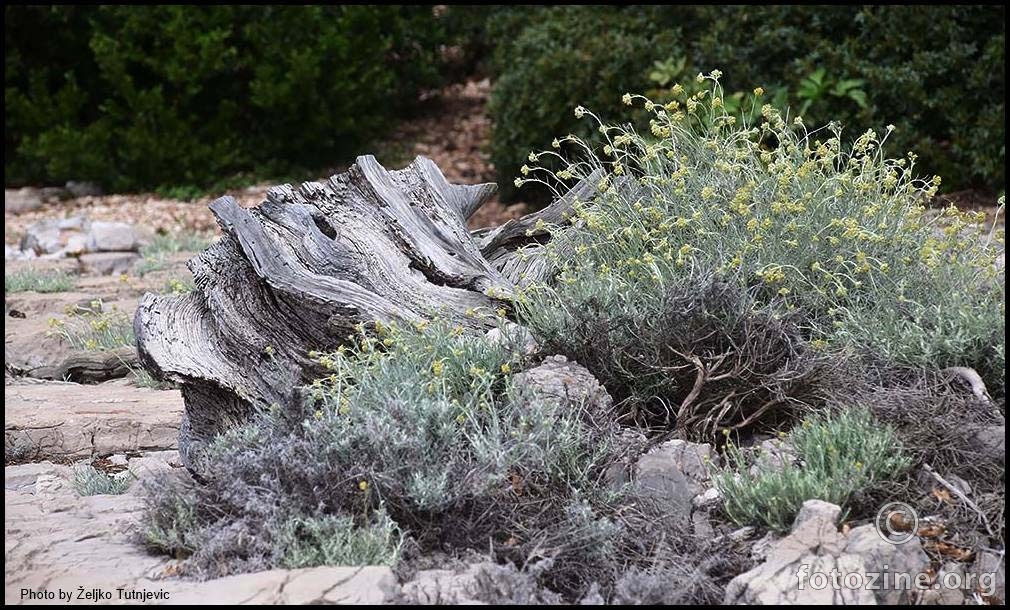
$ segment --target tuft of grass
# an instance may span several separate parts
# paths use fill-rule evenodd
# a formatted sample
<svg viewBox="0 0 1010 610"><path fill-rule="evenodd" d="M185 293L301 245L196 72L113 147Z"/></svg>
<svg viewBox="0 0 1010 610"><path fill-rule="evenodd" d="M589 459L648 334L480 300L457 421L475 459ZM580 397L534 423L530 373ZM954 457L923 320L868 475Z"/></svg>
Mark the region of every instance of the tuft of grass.
<svg viewBox="0 0 1010 610"><path fill-rule="evenodd" d="M114 350L123 347L136 345L132 321L127 314L114 307L108 311L102 311L99 307L97 311L65 319L50 318L48 322L52 332L62 337L75 349L94 351Z"/></svg>
<svg viewBox="0 0 1010 610"><path fill-rule="evenodd" d="M144 257L155 257L161 255L185 252L200 252L214 241L214 235L196 232L185 233L159 234L155 235L151 242L142 248L141 252Z"/></svg>
<svg viewBox="0 0 1010 610"><path fill-rule="evenodd" d="M144 497L146 504L145 518L142 523L140 537L144 545L151 550L170 555L177 558L186 558L196 551L200 543L197 537L200 531L196 493L191 485L184 482L160 482L146 481L144 489Z"/></svg>
<svg viewBox="0 0 1010 610"><path fill-rule="evenodd" d="M170 381L163 381L157 379L146 370L142 368L130 368L134 385L138 387L159 390L165 390L176 389L177 385Z"/></svg>
<svg viewBox="0 0 1010 610"><path fill-rule="evenodd" d="M210 234L196 233L177 233L175 234L157 234L152 241L141 249L142 259L135 266L135 272L142 277L147 274L165 269L171 266L170 256L182 252L200 252L213 242L214 236Z"/></svg>
<svg viewBox="0 0 1010 610"><path fill-rule="evenodd" d="M836 414L820 414L807 419L783 439L795 451L796 460L774 458L757 451L749 459L745 452L731 443L727 447L729 467L712 478L724 499L724 510L728 518L739 525L759 525L781 532L789 531L800 508L806 500L819 499L845 507L857 492L864 491L883 481L899 479L912 462L894 431L876 421L868 409L851 408Z"/></svg>
<svg viewBox="0 0 1010 610"><path fill-rule="evenodd" d="M132 483L133 475L129 473L125 476L121 477L114 476L99 470L87 463L79 463L74 465L71 483L76 492L82 496L105 495L120 495L126 492Z"/></svg>
<svg viewBox="0 0 1010 610"><path fill-rule="evenodd" d="M397 526L383 510L374 514L370 523L361 527L350 517L327 516L312 518L295 517L283 522L279 528L276 544L281 548L279 564L286 569L294 569L324 565L356 566L373 565L394 565L397 561L402 543L402 536Z"/></svg>
<svg viewBox="0 0 1010 610"><path fill-rule="evenodd" d="M76 277L68 272L55 270L39 270L28 268L5 274L5 294L33 291L43 293L63 292L73 290L76 286Z"/></svg>

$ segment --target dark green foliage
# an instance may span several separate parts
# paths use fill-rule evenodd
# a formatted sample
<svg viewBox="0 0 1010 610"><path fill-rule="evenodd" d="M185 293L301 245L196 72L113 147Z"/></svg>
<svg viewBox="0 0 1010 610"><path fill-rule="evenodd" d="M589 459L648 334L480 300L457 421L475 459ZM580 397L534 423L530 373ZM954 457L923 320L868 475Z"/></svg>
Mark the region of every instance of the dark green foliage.
<svg viewBox="0 0 1010 610"><path fill-rule="evenodd" d="M241 171L275 174L299 168L318 168L359 152L362 145L388 129L393 118L412 105L420 88L438 83L441 22L429 7L330 6L326 7L177 6L105 7L6 7L5 12L5 183L93 180L115 190L180 185L206 186Z"/></svg>
<svg viewBox="0 0 1010 610"><path fill-rule="evenodd" d="M656 85L649 77L655 61L686 60L682 80L717 67L732 77L724 82L727 93L760 85L770 92L788 90L784 100L794 115L805 104L807 124L822 124L832 119L841 122L852 135L893 123L897 128L888 145L897 156L911 150L919 154L921 171L941 174L950 190L969 186L1004 189L1005 73L1005 7L923 6L834 7L792 6L679 6L624 8L568 7L513 14L490 25L491 32L501 29L494 65L499 77L491 105L495 128L491 152L507 195L513 192L511 183L529 151L548 148L551 137L571 132L584 136L585 125L575 120L571 109L580 104L609 117L624 92L642 92ZM819 70L831 86L857 80L866 98L826 90L812 100L801 84ZM524 191L524 198L535 198L537 193Z"/></svg>
<svg viewBox="0 0 1010 610"><path fill-rule="evenodd" d="M504 41L496 50L492 64L499 75L489 108L495 124L492 145L492 160L499 173L503 197L514 192L512 181L530 151L547 148L552 137L569 133L587 136L587 125L574 120L572 109L581 105L610 116L620 108L620 95L626 91L641 91L648 85L646 70L657 57L657 49L677 48L679 41L678 30L665 27L657 18L664 9L574 6L508 13L489 25L490 37Z"/></svg>

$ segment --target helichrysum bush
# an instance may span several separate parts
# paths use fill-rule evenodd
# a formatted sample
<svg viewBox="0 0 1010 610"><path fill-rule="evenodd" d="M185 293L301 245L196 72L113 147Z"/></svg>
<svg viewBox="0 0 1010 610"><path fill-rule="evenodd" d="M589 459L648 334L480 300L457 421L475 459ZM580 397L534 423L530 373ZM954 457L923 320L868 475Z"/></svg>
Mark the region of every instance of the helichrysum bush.
<svg viewBox="0 0 1010 610"><path fill-rule="evenodd" d="M894 432L876 421L867 409L852 408L833 415L818 415L805 420L783 439L795 453L795 463L788 457L783 456L749 459L742 450L731 444L728 448L729 468L715 476L714 481L724 500L723 507L727 516L738 525L762 525L781 532L789 531L803 502L812 499L827 501L844 507L857 492L865 491L875 484L899 477L911 462Z"/></svg>
<svg viewBox="0 0 1010 610"><path fill-rule="evenodd" d="M606 505L606 493L597 483L608 460L615 428L591 428L580 409L521 398L511 386L510 374L524 364L518 336L495 344L439 321L409 329L376 323L373 334L361 334L336 352L313 354L319 365L319 379L305 388L304 410L286 413L274 408L219 436L201 455L203 484L187 487L176 484L155 493L148 519L147 542L157 549L189 556L193 573L207 575L271 567L393 559L401 534L413 536L421 546L493 549L500 555L517 561L536 548L549 548L557 554L553 575L561 582L574 583L573 569L592 574L592 564L610 565L611 540L618 528L598 508Z"/></svg>
<svg viewBox="0 0 1010 610"><path fill-rule="evenodd" d="M924 208L940 184L938 176L925 181L916 177L916 156L890 159L882 149L893 128L863 133L847 148L837 125L809 129L800 117L789 119L767 104L758 124L743 124L725 109L718 71L696 78L710 86L690 96L679 83L670 88L674 99L663 105L626 93L622 99L628 106L642 106L651 117L647 133L640 134L631 126L605 124L586 108L577 107L574 115L596 125L603 153L596 156L597 142L570 136L555 139L552 151L531 154L516 183L539 182L553 188L603 171L596 198L575 204L573 227L555 231L547 250L557 266L557 281L552 294L536 306L568 299L586 283L596 283L628 300L653 298L671 284L707 274L748 291L759 305L804 317L805 336L814 349L843 348L883 357L893 364L939 368L954 365L973 366L987 375L986 381L1002 394L1004 275L996 264L1003 233L983 234L974 215L949 208L937 217Z"/></svg>

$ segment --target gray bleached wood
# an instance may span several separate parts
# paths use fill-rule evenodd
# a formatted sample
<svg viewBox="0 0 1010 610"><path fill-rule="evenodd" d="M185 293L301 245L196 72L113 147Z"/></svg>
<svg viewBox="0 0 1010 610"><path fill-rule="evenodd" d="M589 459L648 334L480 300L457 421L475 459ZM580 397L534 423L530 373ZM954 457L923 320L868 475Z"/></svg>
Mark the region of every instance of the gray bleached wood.
<svg viewBox="0 0 1010 610"><path fill-rule="evenodd" d="M495 191L495 184L450 185L434 162L420 156L404 170L388 171L371 156L362 156L348 170L325 181L274 187L257 209L242 209L231 196L218 199L210 205L225 235L189 263L197 289L185 296L145 295L139 305L134 323L141 362L153 375L180 383L186 406L178 447L186 466L199 471L196 459L201 447L215 435L245 420L258 408L291 408L301 400L298 389L322 373L308 353L334 349L361 325L372 326L375 321L411 323L438 316L475 330L485 330L486 320L465 314L471 309L507 306L522 278L540 277L547 271L534 246L530 256L517 256L517 250L548 239L540 221L550 224L565 221L576 199L588 200L595 191L597 176L579 184L548 208L496 228L469 232L465 222Z"/></svg>

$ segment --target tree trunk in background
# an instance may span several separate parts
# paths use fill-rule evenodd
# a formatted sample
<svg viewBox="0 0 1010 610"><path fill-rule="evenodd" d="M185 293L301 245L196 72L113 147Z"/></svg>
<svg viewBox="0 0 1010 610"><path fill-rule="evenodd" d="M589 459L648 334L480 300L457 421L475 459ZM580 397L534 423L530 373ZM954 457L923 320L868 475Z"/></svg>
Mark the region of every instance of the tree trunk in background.
<svg viewBox="0 0 1010 610"><path fill-rule="evenodd" d="M464 313L469 309L498 307L512 299L517 285L542 278L549 270L534 246L521 258L516 250L548 238L541 226L563 222L576 199L587 200L595 191L595 180L582 182L548 208L494 228L469 232L465 220L495 192L495 185L450 185L433 162L421 156L403 170L387 171L372 156L363 156L347 171L324 182L274 187L257 209L243 209L230 197L219 198L210 205L223 231L223 237L189 262L197 288L186 296L144 295L134 321L140 360L154 376L179 382L187 406L178 445L186 466L195 471L199 449L218 433L246 420L255 409L276 405L288 409L301 399L297 389L322 373L308 353L334 350L361 324L371 326L376 320L412 323L438 316L476 330L486 322Z"/></svg>

